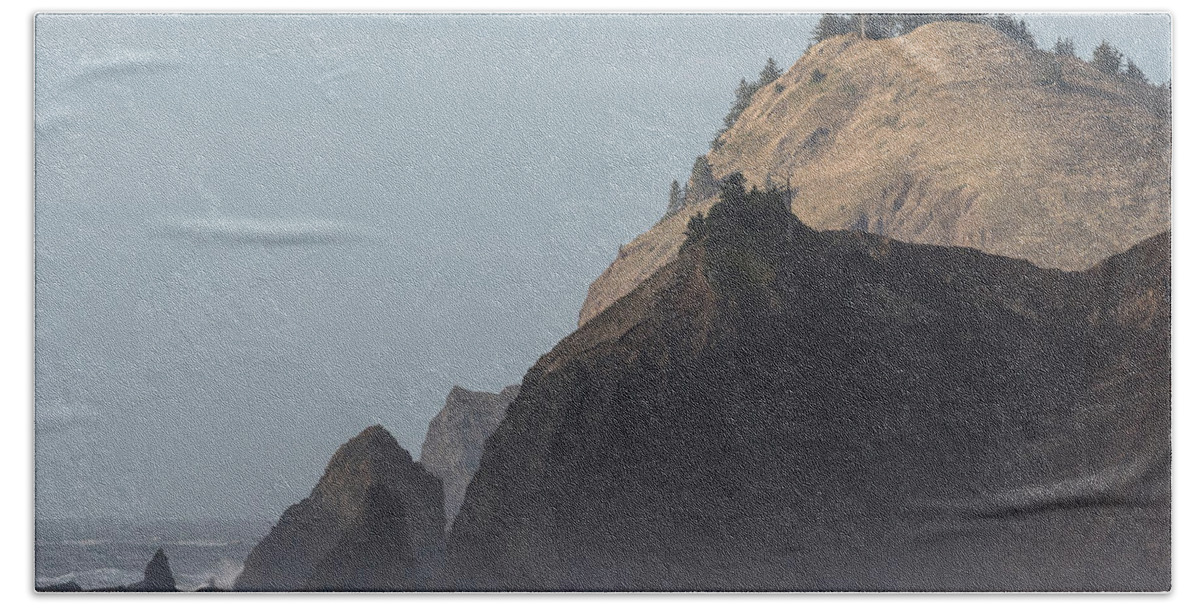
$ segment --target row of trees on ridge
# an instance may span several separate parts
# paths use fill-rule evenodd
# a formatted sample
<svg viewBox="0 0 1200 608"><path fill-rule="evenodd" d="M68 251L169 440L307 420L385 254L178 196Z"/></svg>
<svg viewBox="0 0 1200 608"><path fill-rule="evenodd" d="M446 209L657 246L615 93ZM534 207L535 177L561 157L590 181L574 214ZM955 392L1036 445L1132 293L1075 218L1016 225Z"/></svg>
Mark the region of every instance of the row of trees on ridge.
<svg viewBox="0 0 1200 608"><path fill-rule="evenodd" d="M1051 69L1038 81L1042 84L1064 86L1061 66L1053 57L1078 57L1074 40L1070 37L1057 39L1052 53L1039 49L1027 23L1008 14L930 13L824 13L812 32L813 44L841 35L854 34L867 39L881 39L904 35L924 25L947 21L975 23L989 26L1035 51ZM1128 80L1143 87L1139 95L1156 115L1170 117L1171 82L1154 86L1138 66L1105 39L1093 50L1090 63L1103 73ZM678 180L672 180L668 196L667 216L677 213L690 203L716 194L717 184L707 158L701 155L696 159L687 185L681 186ZM743 77L736 88L733 102L711 144L712 150L719 150L723 143L722 137L748 108L755 93L776 81L783 74L773 58L768 58L756 81L749 82Z"/></svg>

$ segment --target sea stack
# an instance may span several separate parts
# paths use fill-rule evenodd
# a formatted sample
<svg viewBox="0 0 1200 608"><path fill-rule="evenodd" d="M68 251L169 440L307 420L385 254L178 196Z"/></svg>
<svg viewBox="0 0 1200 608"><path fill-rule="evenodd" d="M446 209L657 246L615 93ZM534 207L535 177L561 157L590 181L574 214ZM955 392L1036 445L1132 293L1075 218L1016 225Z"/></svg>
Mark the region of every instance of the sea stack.
<svg viewBox="0 0 1200 608"><path fill-rule="evenodd" d="M420 590L430 588L441 571L445 556L442 481L413 461L411 457L381 425L368 428L338 449L310 496L288 508L269 534L252 550L233 588L239 591L334 590L349 591Z"/></svg>
<svg viewBox="0 0 1200 608"><path fill-rule="evenodd" d="M127 590L131 591L154 592L168 592L177 591L176 582L167 557L160 547L145 568L143 581L130 586Z"/></svg>
<svg viewBox="0 0 1200 608"><path fill-rule="evenodd" d="M508 407L517 396L521 386L507 386L500 394L480 391L472 391L456 386L448 394L443 409L431 420L421 451L420 463L442 479L445 496L445 511L448 529L459 510L468 485L478 466L485 442L500 424Z"/></svg>

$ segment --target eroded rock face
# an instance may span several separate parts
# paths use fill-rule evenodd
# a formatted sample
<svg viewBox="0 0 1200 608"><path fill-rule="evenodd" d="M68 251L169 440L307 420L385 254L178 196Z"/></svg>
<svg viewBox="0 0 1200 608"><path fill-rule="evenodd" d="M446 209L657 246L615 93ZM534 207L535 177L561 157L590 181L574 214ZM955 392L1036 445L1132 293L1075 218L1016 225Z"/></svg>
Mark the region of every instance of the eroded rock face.
<svg viewBox="0 0 1200 608"><path fill-rule="evenodd" d="M235 590L258 591L317 590L408 590L429 588L440 573L445 559L443 501L440 480L417 464L384 428L374 425L338 449L309 497L288 508L271 532L251 552L235 584Z"/></svg>
<svg viewBox="0 0 1200 608"><path fill-rule="evenodd" d="M820 230L855 229L914 243L964 246L1033 262L1040 267L1080 271L1170 228L1171 127L1168 100L1159 92L1119 77L1104 75L1088 62L1036 52L983 25L945 22L926 25L904 36L876 41L843 35L816 44L783 76L754 95L751 104L706 156L718 180L740 171L754 185L790 183L795 192L791 211L806 224ZM717 200L714 192L666 218L622 248L618 258L591 286L578 318L581 326L676 257L689 216L706 210Z"/></svg>
<svg viewBox="0 0 1200 608"><path fill-rule="evenodd" d="M1164 233L1083 273L1043 270L1027 262L960 248L907 244L860 232L810 230L775 203L712 209L699 238L684 247L677 258L558 345L527 373L519 396L488 443L450 537L450 573L466 589L617 590L1164 590L1170 587L1170 237Z"/></svg>
<svg viewBox="0 0 1200 608"><path fill-rule="evenodd" d="M467 487L478 466L484 443L497 427L521 387L516 385L507 387L500 394L478 391L472 391L456 386L450 391L443 408L431 421L421 452L420 463L443 480L447 529L459 510Z"/></svg>

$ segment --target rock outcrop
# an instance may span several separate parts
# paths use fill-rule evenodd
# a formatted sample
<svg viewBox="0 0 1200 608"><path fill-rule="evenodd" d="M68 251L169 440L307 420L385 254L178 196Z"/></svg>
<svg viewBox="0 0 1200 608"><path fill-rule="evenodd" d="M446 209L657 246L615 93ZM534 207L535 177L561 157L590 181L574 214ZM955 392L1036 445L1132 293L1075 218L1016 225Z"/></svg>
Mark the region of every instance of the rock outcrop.
<svg viewBox="0 0 1200 608"><path fill-rule="evenodd" d="M468 485L477 468L484 444L498 426L511 402L515 399L520 387L516 385L507 387L498 394L453 387L446 399L443 409L431 420L422 448L419 462L443 481L447 529L458 512Z"/></svg>
<svg viewBox="0 0 1200 608"><path fill-rule="evenodd" d="M1104 74L1087 62L1027 48L985 25L944 22L924 26L906 35L878 41L843 35L815 44L786 74L754 95L751 104L706 156L717 179L741 171L753 185L788 184L797 191L790 208L804 223L817 229L856 229L916 243L964 246L1033 262L1040 267L1080 271L1170 227L1171 126L1168 94L1128 79ZM621 248L618 259L592 284L578 317L581 326L676 257L690 216L713 205L714 195L697 199Z"/></svg>
<svg viewBox="0 0 1200 608"><path fill-rule="evenodd" d="M178 591L175 579L167 557L160 547L145 567L143 580L129 585L88 589L87 591L102 592L173 592ZM37 588L37 591L62 592L71 592L84 591L75 581Z"/></svg>
<svg viewBox="0 0 1200 608"><path fill-rule="evenodd" d="M443 500L440 480L416 463L382 426L370 427L338 449L310 496L288 508L269 534L253 549L233 587L240 591L334 590L360 591L413 590L431 588L440 572L445 558Z"/></svg>
<svg viewBox="0 0 1200 608"><path fill-rule="evenodd" d="M155 592L164 592L177 591L176 582L167 557L160 547L145 568L143 581L130 586L127 590L132 591Z"/></svg>
<svg viewBox="0 0 1200 608"><path fill-rule="evenodd" d="M811 230L789 213L786 196L728 188L727 199L713 207L674 260L556 346L525 375L520 394L487 445L450 536L450 574L462 589L506 590L1166 590L1170 585L1170 236L1164 233L1083 272L1063 272L966 248L908 244L861 232Z"/></svg>

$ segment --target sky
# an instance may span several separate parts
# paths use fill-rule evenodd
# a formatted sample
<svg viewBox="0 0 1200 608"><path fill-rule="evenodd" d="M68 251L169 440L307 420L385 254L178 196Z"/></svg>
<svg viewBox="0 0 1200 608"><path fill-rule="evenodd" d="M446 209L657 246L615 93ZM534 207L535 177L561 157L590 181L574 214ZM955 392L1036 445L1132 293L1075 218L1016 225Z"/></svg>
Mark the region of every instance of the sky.
<svg viewBox="0 0 1200 608"><path fill-rule="evenodd" d="M452 386L495 391L514 382L573 328L588 285L629 241L663 215L670 179L682 179L722 123L739 77L755 77L769 56L788 67L804 53L816 15L553 16L39 15L35 35L35 506L37 517L273 518L310 491L336 447L370 424L384 424L416 458L427 426ZM1159 83L1170 75L1170 23L1167 16L1026 15L1041 47L1070 35L1083 55L1104 37Z"/></svg>
<svg viewBox="0 0 1200 608"><path fill-rule="evenodd" d="M1049 13L1019 15L1026 20L1040 49L1053 49L1057 38L1071 38L1074 42L1077 55L1089 61L1092 57L1092 51L1104 41L1108 41L1129 60L1133 61L1152 83L1161 84L1171 79L1171 68L1172 34L1170 16L1163 13Z"/></svg>

